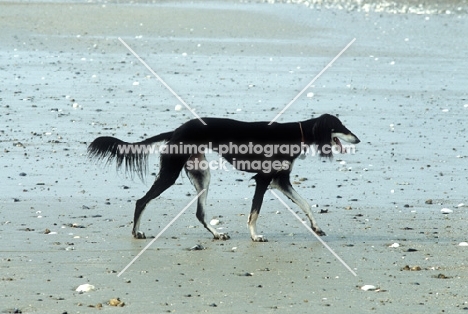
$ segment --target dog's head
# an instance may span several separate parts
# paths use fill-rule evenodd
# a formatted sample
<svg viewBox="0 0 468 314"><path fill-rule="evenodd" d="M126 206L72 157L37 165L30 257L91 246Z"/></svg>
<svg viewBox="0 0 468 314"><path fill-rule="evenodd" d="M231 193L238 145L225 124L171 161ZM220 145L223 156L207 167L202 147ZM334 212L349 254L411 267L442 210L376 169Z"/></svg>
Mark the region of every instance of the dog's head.
<svg viewBox="0 0 468 314"><path fill-rule="evenodd" d="M360 141L357 136L352 133L349 129L347 129L337 117L329 114L324 114L316 119L312 132L313 134L314 142L317 146L320 156L331 158L334 152L346 153L346 149L342 145L340 140L353 144L358 144Z"/></svg>

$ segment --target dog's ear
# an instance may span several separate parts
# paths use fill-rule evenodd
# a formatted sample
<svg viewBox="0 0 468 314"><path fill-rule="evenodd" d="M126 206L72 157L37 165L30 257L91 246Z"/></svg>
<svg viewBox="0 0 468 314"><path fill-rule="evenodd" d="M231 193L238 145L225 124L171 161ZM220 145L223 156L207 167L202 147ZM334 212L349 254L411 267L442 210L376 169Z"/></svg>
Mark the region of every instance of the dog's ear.
<svg viewBox="0 0 468 314"><path fill-rule="evenodd" d="M316 119L312 129L312 133L314 142L317 146L318 152L320 157L325 157L329 158L333 157L331 146L331 135L333 128L333 123L336 119L333 115L325 114Z"/></svg>

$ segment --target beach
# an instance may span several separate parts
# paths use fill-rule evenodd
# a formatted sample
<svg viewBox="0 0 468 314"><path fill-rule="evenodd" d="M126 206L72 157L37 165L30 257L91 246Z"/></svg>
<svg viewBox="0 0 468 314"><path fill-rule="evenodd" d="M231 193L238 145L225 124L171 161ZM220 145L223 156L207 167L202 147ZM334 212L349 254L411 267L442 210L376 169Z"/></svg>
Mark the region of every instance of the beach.
<svg viewBox="0 0 468 314"><path fill-rule="evenodd" d="M467 218L468 141L466 137L466 119L468 114L467 5L462 1L441 5L410 2L387 5L329 2L285 3L221 1L103 2L0 2L0 142L1 177L0 210L0 313L93 313L99 311L155 313L455 313L468 310L468 251ZM232 237L226 241L215 241L195 217L196 204L188 205L198 195L184 172L174 185L146 207L140 224L148 239L136 240L131 234L135 202L147 192L158 172L158 155L150 156L148 173L144 181L87 157L87 146L98 136L113 136L132 143L171 130L196 117L186 106L200 117L220 117L248 121L271 121L289 104L277 122L301 121L327 113L335 115L361 140L353 154L335 154L333 161L310 156L296 162L291 177L294 188L312 204L314 217L327 236L321 238L341 261L297 220L288 207L305 220L305 214L283 195L267 191L257 227L270 242L252 242L246 223L255 189L251 174L230 169L212 170L208 201L208 220L216 219L216 228ZM89 284L87 291L75 291L82 284ZM164 229L186 207L180 218ZM208 159L219 159L213 152Z"/></svg>

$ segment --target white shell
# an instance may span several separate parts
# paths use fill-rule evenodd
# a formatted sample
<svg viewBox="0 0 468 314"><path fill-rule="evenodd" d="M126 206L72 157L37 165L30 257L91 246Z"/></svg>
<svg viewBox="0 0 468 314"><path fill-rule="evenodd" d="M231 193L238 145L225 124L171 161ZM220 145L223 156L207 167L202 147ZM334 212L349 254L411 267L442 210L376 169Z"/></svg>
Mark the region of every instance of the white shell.
<svg viewBox="0 0 468 314"><path fill-rule="evenodd" d="M182 105L178 104L179 105L176 105L174 110L177 111L181 111L182 109Z"/></svg>
<svg viewBox="0 0 468 314"><path fill-rule="evenodd" d="M377 289L375 286L371 285L365 285L361 287L361 290L368 291L373 291Z"/></svg>
<svg viewBox="0 0 468 314"><path fill-rule="evenodd" d="M95 289L95 286L88 284L83 284L79 286L78 286L75 291L80 292L88 292Z"/></svg>
<svg viewBox="0 0 468 314"><path fill-rule="evenodd" d="M468 246L468 242L461 242L460 241L459 246Z"/></svg>
<svg viewBox="0 0 468 314"><path fill-rule="evenodd" d="M213 219L210 221L210 225L214 226L219 224L220 222L220 220L218 219Z"/></svg>
<svg viewBox="0 0 468 314"><path fill-rule="evenodd" d="M444 214L454 213L452 212L454 211L448 208L443 208L442 210L441 208L441 213Z"/></svg>
<svg viewBox="0 0 468 314"><path fill-rule="evenodd" d="M389 246L389 247L396 248L400 246L399 243L394 243Z"/></svg>

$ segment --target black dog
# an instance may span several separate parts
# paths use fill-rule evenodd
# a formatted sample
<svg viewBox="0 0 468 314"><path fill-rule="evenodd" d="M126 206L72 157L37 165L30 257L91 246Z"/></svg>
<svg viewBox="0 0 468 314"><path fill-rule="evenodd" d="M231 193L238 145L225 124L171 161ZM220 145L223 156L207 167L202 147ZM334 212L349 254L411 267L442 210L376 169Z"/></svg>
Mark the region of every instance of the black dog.
<svg viewBox="0 0 468 314"><path fill-rule="evenodd" d="M355 145L361 141L345 127L337 117L327 114L319 117L300 122L285 123L245 122L221 118L203 118L207 125L204 125L197 120L188 121L174 131L160 134L137 143L128 143L112 137L99 137L88 146L89 156L99 159L105 159L109 162L116 159L118 169L124 164L128 171L137 172L141 178L146 171L148 155L154 143L165 142L161 153L159 174L151 188L141 199L137 200L134 215L134 225L132 233L135 238L145 238L145 234L139 230L140 218L147 204L176 182L175 181L184 167L198 194L205 190L199 197L196 216L203 226L211 232L215 239L228 239L229 235L219 233L205 221L205 212L204 208L210 179L210 174L204 152L207 148L217 152L238 170L255 173L256 188L248 221L248 225L252 240L260 242L267 240L256 232L256 223L266 190L270 186L279 190L301 208L307 216L315 233L319 235L325 235L313 218L310 205L293 189L289 178L293 163L303 150L313 148L314 152L323 157L332 157L334 151L344 152L340 139Z"/></svg>

